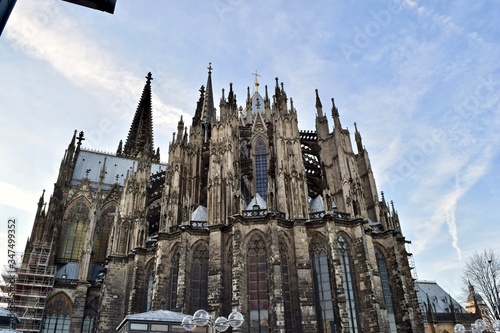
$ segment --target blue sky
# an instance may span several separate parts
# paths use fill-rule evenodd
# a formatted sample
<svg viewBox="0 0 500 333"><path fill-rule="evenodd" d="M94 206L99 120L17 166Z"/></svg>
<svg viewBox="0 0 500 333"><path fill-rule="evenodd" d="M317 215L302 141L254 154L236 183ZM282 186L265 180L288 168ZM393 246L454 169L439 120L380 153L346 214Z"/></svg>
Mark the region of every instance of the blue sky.
<svg viewBox="0 0 500 333"><path fill-rule="evenodd" d="M469 254L488 248L499 251L500 226L496 209L500 204L500 125L500 50L499 1L340 0L308 1L268 1L218 0L202 1L118 0L114 15L55 0L19 0L0 39L0 110L3 128L0 132L0 219L5 222L10 216L18 219L17 249L22 252L31 228L39 196L45 188L47 201L52 191L61 159L75 129L86 132L85 147L114 152L120 139L125 139L148 72L153 72L155 142L166 159L169 142L181 116L189 122L194 114L200 86L206 82L208 62L212 62L215 99L232 83L240 105L244 104L247 88L253 84L252 72L259 70L261 85L273 86L278 76L298 112L300 129L314 129L315 107L315 89L319 90L324 110L329 110L332 96L339 109L342 125L353 131L356 121L370 156L379 191L384 191L386 200L393 200L400 217L404 234L410 240L419 279L435 280L460 301L462 297L461 270ZM0 249L0 264L7 263L7 249ZM0 233L0 244L6 244L6 233Z"/></svg>

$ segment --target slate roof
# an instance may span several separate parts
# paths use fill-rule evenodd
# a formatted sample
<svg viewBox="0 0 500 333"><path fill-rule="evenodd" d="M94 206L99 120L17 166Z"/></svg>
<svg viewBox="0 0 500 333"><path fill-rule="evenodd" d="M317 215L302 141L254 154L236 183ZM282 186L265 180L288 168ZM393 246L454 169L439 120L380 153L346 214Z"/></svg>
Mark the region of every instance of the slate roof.
<svg viewBox="0 0 500 333"><path fill-rule="evenodd" d="M182 313L165 310L157 310L141 313L127 315L117 328L117 330L121 328L127 321L139 321L148 322L153 321L173 323L178 323L178 324L182 323L183 318L188 315Z"/></svg>
<svg viewBox="0 0 500 333"><path fill-rule="evenodd" d="M439 313L451 313L450 304L450 299L453 304L455 313L466 313L465 309L434 281L424 281L420 280L415 282L416 291L418 300L424 312L431 306L432 312Z"/></svg>
<svg viewBox="0 0 500 333"><path fill-rule="evenodd" d="M112 185L117 182L116 176L118 175L118 184L123 187L127 172L137 171L138 160L121 156L117 156L112 154L82 149L78 155L73 176L73 180L84 180L87 176L87 169L90 182L99 182L100 173L104 164L104 160L106 159L106 173L104 179L104 184ZM166 170L167 165L163 163L152 163L151 169L151 173L156 173L161 170Z"/></svg>

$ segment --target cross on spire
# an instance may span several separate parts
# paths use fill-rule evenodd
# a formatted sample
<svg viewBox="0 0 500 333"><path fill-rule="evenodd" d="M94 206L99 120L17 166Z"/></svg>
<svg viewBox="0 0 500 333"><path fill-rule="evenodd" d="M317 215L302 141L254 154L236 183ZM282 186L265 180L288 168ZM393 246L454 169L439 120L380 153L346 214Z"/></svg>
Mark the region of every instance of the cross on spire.
<svg viewBox="0 0 500 333"><path fill-rule="evenodd" d="M211 65L211 62L209 62L209 66L206 68L210 71L208 72L211 73L213 69Z"/></svg>
<svg viewBox="0 0 500 333"><path fill-rule="evenodd" d="M153 81L152 74L151 72L148 72L147 76L145 78L147 79L147 83L150 83L151 81L152 79Z"/></svg>
<svg viewBox="0 0 500 333"><path fill-rule="evenodd" d="M259 74L258 73L256 69L254 73L250 73L254 76L255 76L255 80L254 85L257 92L258 90L259 83L258 81L258 77L262 76Z"/></svg>

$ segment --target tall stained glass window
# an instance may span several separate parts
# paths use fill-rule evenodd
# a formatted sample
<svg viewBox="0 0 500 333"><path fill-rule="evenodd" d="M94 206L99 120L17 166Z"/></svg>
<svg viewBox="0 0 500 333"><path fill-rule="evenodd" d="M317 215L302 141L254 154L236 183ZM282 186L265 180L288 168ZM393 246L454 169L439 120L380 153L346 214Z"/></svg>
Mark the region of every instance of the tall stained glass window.
<svg viewBox="0 0 500 333"><path fill-rule="evenodd" d="M293 322L292 297L290 283L291 274L290 273L289 261L288 248L286 242L281 236L279 240L280 252L281 269L282 277L282 287L284 306L285 332L289 333L293 333Z"/></svg>
<svg viewBox="0 0 500 333"><path fill-rule="evenodd" d="M72 307L71 301L69 299L64 293L60 293L55 296L51 298L46 307L45 314L43 320L41 329L41 333L69 333L71 319Z"/></svg>
<svg viewBox="0 0 500 333"><path fill-rule="evenodd" d="M318 324L317 331L320 333L331 333L335 332L335 315L334 310L332 286L327 254L324 249L318 246L315 246L312 253L314 286L316 310Z"/></svg>
<svg viewBox="0 0 500 333"><path fill-rule="evenodd" d="M358 315L356 301L356 291L354 279L354 275L350 251L349 252L349 247L345 240L342 236L339 236L337 240L337 244L342 273L342 277L348 317L349 327L347 328L349 333L359 333L359 328Z"/></svg>
<svg viewBox="0 0 500 333"><path fill-rule="evenodd" d="M209 253L205 244L198 244L193 252L193 257L191 267L191 308L190 312L193 313L199 309L206 309L208 305L208 271Z"/></svg>
<svg viewBox="0 0 500 333"><path fill-rule="evenodd" d="M154 280L154 264L151 264L148 270L147 279L147 284L146 303L146 311L150 311L152 306L152 299Z"/></svg>
<svg viewBox="0 0 500 333"><path fill-rule="evenodd" d="M384 299L387 310L389 323L389 328L391 333L397 333L397 329L395 317L394 309L392 301L392 296L390 288L388 271L387 269L385 257L379 248L375 247L375 252L377 263L378 269L380 274L381 282L383 290Z"/></svg>
<svg viewBox="0 0 500 333"><path fill-rule="evenodd" d="M106 259L108 243L111 229L113 224L114 219L115 207L111 206L112 207L108 207L102 212L101 217L96 227L95 235L94 252L94 264L104 264Z"/></svg>
<svg viewBox="0 0 500 333"><path fill-rule="evenodd" d="M58 260L64 262L78 262L81 258L85 236L85 231L89 215L89 209L81 200L73 206L64 222L61 235L61 240L58 252Z"/></svg>
<svg viewBox="0 0 500 333"><path fill-rule="evenodd" d="M261 139L258 139L255 146L255 155L256 189L260 196L265 200L267 196L268 174L267 157L267 151L265 142Z"/></svg>
<svg viewBox="0 0 500 333"><path fill-rule="evenodd" d="M180 253L176 252L173 257L170 275L170 280L171 282L170 287L170 309L176 309L177 303L177 289L178 283L179 265L179 261Z"/></svg>
<svg viewBox="0 0 500 333"><path fill-rule="evenodd" d="M269 333L269 307L268 300L267 277L267 257L264 239L259 235L255 234L251 236L251 237L248 247L247 262L248 266L248 285L249 293L250 325L250 333Z"/></svg>

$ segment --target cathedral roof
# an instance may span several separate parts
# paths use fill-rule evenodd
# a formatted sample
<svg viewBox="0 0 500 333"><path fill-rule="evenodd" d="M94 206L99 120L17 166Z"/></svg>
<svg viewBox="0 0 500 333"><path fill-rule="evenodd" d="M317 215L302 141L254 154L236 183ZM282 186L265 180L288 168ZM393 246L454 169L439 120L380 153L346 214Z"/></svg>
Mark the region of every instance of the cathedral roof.
<svg viewBox="0 0 500 333"><path fill-rule="evenodd" d="M128 172L132 172L137 170L138 161L132 158L121 156L117 156L112 154L87 150L82 149L78 155L73 175L73 180L82 180L88 177L89 181L94 182L99 182L99 177L106 158L106 168L103 183L111 185L117 183L122 186L123 185ZM166 164L158 163L152 163L151 170L152 174L166 169Z"/></svg>

